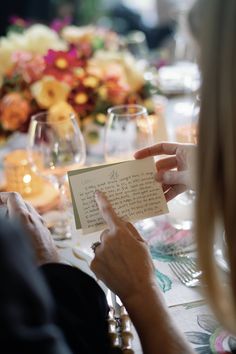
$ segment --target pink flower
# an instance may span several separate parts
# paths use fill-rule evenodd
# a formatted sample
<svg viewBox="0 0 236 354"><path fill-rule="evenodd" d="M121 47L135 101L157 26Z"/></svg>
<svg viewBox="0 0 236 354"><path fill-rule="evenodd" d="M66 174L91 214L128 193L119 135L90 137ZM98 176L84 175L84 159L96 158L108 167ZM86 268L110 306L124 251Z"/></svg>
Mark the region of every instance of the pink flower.
<svg viewBox="0 0 236 354"><path fill-rule="evenodd" d="M59 51L49 50L47 54L44 58L45 59L46 67L44 73L51 76L55 77L57 80L61 81L61 80L66 82L71 85L73 83L74 79L74 70L83 66L84 62L78 58L77 52L78 51L74 48L66 52L64 51Z"/></svg>
<svg viewBox="0 0 236 354"><path fill-rule="evenodd" d="M61 32L62 29L67 26L71 24L72 20L70 17L67 17L63 19L57 19L53 20L53 21L50 26L50 28L54 30L54 31L58 33Z"/></svg>
<svg viewBox="0 0 236 354"><path fill-rule="evenodd" d="M23 78L25 82L30 83L30 84L40 79L41 79L42 76L45 69L45 64L44 60L42 56L38 54L33 54L29 52L19 51L12 54L12 62L15 64L14 69L14 73L22 75Z"/></svg>

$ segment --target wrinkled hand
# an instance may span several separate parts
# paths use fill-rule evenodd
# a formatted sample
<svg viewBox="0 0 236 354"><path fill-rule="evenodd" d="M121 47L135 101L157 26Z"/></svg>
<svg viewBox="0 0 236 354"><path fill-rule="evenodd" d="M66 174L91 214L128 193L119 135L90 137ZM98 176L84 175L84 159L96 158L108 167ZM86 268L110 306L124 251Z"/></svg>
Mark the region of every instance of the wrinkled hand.
<svg viewBox="0 0 236 354"><path fill-rule="evenodd" d="M150 256L148 247L138 232L132 224L124 221L118 217L111 205L103 193L96 191L95 198L101 214L108 227L101 235L101 244L95 249L95 257L92 262L90 267L96 275L98 279L102 280L112 291L119 295L124 303L144 289L151 285L155 284L154 267Z"/></svg>
<svg viewBox="0 0 236 354"><path fill-rule="evenodd" d="M156 161L157 175L157 181L162 184L166 199L168 201L172 199L179 194L183 192L187 189L195 189L195 160L196 146L192 144L168 143L160 143L136 152L134 156L136 159L140 159L151 156L162 155L172 155Z"/></svg>
<svg viewBox="0 0 236 354"><path fill-rule="evenodd" d="M35 252L38 264L41 265L50 262L58 262L59 258L57 250L51 235L48 229L45 225L41 217L31 205L23 200L21 196L17 193L13 192L7 193L0 193L0 205L6 205L8 213L7 214L10 220L15 221L18 219L19 221L30 237L31 242Z"/></svg>

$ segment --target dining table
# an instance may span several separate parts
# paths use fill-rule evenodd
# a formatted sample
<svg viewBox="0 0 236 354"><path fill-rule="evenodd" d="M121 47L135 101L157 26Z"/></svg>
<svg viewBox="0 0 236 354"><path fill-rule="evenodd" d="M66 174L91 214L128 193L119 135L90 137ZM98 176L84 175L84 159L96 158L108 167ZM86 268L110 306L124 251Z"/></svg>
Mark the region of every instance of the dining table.
<svg viewBox="0 0 236 354"><path fill-rule="evenodd" d="M178 262L183 256L196 262L197 258L195 237L193 228L194 208L194 198L190 199L189 203L185 208L176 202L169 203L170 214L139 221L135 225L149 246L155 269L156 281L162 293L171 315L179 330L184 333L196 352L201 354L224 353L230 353L236 346L236 339L224 330L215 318L206 301L203 286L198 283L195 287L186 286L173 271L171 264ZM72 235L71 239L56 242L61 257L61 261L77 267L97 280L89 266L94 255L91 245L100 239L100 232L93 233L84 235L81 230L76 230L73 215L71 219ZM184 97L173 97L167 104L165 108L165 121L168 141L176 141L178 128L190 123L193 104L193 96L188 95ZM0 150L0 162L7 152L15 148L25 147L25 137L19 134L17 138L12 139L7 146ZM140 341L133 325L132 327L133 339L132 346L135 354L142 354ZM50 210L42 216L47 220L52 219L58 211ZM94 163L94 156L88 156L87 161L88 165ZM181 227L181 221L188 219L188 227ZM105 285L97 281L107 295L108 291ZM218 262L222 273L228 272L222 266L222 262ZM188 214L191 208L191 215Z"/></svg>
<svg viewBox="0 0 236 354"><path fill-rule="evenodd" d="M200 285L200 281L196 286L191 287L183 284L172 270L170 265L180 261L184 258L190 259L195 263L197 258L196 251L196 244L193 230L176 229L173 224L168 215L138 221L135 225L149 246L152 258L155 268L155 274L157 283L163 295L170 312L172 318L179 330L183 332L197 353L205 354L220 353L230 353L232 349L236 348L236 338L225 331L215 318L206 301L204 293L204 287ZM93 251L91 247L94 242L99 241L101 232L98 232L84 235L81 230L76 230L72 224L73 229L71 240L57 241L58 248L62 260L80 269L96 279L107 295L109 291L102 282L98 281L90 269L89 265L94 255ZM134 338L132 344L134 353L139 354L143 353L139 339L134 327L132 325L132 331ZM219 262L220 272L224 273L225 271Z"/></svg>

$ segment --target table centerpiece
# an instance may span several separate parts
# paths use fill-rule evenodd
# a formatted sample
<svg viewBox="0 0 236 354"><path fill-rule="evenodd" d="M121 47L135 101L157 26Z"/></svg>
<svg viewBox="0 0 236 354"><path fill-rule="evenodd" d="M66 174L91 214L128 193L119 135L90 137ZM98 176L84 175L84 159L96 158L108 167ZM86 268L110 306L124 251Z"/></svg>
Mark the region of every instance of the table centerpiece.
<svg viewBox="0 0 236 354"><path fill-rule="evenodd" d="M62 120L71 113L75 114L89 144L95 143L99 138L99 128L105 124L107 108L118 104L136 103L144 105L151 114L154 110L152 98L153 88L151 80L147 80L144 69L139 67L137 61L124 47L122 39L116 33L106 29L92 26L80 27L54 21L52 27L39 24L29 24L18 19L6 37L0 38L0 141L5 142L8 137L17 131L27 132L31 115L43 111L48 111L49 120L53 121Z"/></svg>

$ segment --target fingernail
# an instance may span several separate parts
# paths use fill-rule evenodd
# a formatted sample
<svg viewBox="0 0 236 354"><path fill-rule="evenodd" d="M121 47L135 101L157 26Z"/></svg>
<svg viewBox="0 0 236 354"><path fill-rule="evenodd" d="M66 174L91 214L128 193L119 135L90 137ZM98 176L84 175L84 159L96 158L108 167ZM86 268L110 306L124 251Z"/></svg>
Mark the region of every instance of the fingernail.
<svg viewBox="0 0 236 354"><path fill-rule="evenodd" d="M95 199L98 199L101 195L100 191L96 190L98 191L95 191Z"/></svg>

